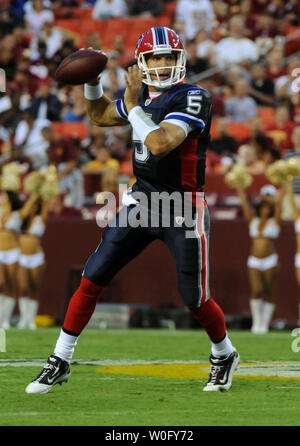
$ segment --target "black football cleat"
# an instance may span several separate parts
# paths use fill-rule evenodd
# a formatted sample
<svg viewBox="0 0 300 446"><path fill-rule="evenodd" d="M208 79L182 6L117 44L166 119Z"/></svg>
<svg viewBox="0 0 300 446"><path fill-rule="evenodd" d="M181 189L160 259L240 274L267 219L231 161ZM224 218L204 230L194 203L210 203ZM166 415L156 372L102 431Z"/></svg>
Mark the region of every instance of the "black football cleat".
<svg viewBox="0 0 300 446"><path fill-rule="evenodd" d="M70 368L69 363L56 356L52 355L48 359L41 373L26 387L25 392L32 394L41 394L48 393L55 384L62 384L63 382L67 382L70 375Z"/></svg>
<svg viewBox="0 0 300 446"><path fill-rule="evenodd" d="M232 379L234 371L236 370L240 359L238 352L235 349L229 356L225 357L218 358L211 355L210 357L211 369L209 379L206 385L203 389L203 391L227 391L231 388L232 384Z"/></svg>

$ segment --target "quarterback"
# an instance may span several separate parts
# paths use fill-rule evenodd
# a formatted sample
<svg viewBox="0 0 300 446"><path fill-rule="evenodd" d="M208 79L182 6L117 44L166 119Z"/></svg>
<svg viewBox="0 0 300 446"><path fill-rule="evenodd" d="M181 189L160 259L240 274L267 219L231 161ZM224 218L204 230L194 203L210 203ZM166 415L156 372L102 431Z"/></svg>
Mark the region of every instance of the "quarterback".
<svg viewBox="0 0 300 446"><path fill-rule="evenodd" d="M53 352L41 372L26 388L26 393L47 393L53 385L67 381L70 375L70 363L78 338L91 317L103 289L119 271L153 241L159 239L168 246L176 264L179 291L184 303L206 332L211 342L210 364L211 368L209 379L203 391L225 391L230 389L234 372L239 362L239 354L233 346L227 333L223 311L210 295L209 284L209 214L204 194L206 149L210 139L211 111L211 98L209 93L197 85L185 83L185 50L181 40L175 31L165 27L154 27L147 31L139 38L135 54L138 64L129 68L124 97L112 102L103 92L100 78L84 85L88 114L93 124L99 126L132 125L133 165L136 182L124 197L124 205L116 216L116 225L105 228L100 244L85 264L80 285L70 300L66 316ZM143 192L151 202L152 193L171 193L176 191L183 195L188 193L192 200L194 237L188 237L184 218L173 220L168 228L161 224L154 228L150 224L130 225L129 216L131 211L143 206L137 197ZM177 218L178 209L171 211ZM158 214L163 211L158 207ZM151 211L148 215L149 223Z"/></svg>

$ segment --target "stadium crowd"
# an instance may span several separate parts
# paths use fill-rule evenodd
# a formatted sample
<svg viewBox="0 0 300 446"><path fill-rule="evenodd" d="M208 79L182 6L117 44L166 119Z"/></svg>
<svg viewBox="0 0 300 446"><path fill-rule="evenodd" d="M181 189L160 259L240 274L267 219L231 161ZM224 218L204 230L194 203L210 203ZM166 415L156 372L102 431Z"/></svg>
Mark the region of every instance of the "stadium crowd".
<svg viewBox="0 0 300 446"><path fill-rule="evenodd" d="M115 191L119 182L132 182L130 127L100 128L92 126L87 116L82 86L71 86L57 83L54 76L56 68L65 57L77 49L91 47L108 52L108 64L102 76L102 84L106 94L116 99L124 92L126 69L134 60L134 45L142 31L152 26L163 25L173 27L181 36L187 48L187 65L186 80L200 85L213 93L213 110L212 137L207 156L207 172L225 173L235 160L240 160L252 175L264 173L266 167L275 160L300 155L300 89L296 77L300 68L300 57L298 53L300 22L300 8L298 0L182 0L174 1L150 0L0 0L0 67L6 74L6 88L0 88L0 165L4 166L11 161L17 161L25 165L28 172L52 165L57 167L61 191L66 205L80 209L88 202L84 178L91 172L102 173L102 187ZM300 197L299 181L295 181L295 193Z"/></svg>

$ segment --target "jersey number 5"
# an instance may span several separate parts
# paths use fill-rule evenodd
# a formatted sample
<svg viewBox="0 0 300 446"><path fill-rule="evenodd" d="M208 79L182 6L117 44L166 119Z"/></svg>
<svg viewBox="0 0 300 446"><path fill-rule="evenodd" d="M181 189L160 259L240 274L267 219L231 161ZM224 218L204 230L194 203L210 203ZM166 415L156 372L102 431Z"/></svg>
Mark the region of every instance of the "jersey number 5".
<svg viewBox="0 0 300 446"><path fill-rule="evenodd" d="M194 95L190 95L188 96L187 97L187 109L186 107L187 112L194 115L198 115L199 114L201 109L201 104L202 98L203 97Z"/></svg>

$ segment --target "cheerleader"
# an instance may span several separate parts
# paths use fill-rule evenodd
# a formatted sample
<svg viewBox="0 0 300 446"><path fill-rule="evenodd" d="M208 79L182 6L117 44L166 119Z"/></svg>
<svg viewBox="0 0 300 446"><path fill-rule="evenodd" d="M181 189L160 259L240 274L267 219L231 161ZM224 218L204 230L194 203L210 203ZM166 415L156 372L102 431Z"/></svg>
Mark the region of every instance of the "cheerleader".
<svg viewBox="0 0 300 446"><path fill-rule="evenodd" d="M20 253L18 236L21 230L23 220L28 216L31 209L38 197L38 194L32 194L24 204L20 201L17 191L20 187L19 175L18 168L14 165L8 165L2 168L2 174L1 183L2 191L0 203L0 328L9 329L11 318L16 302L16 278L19 254Z"/></svg>
<svg viewBox="0 0 300 446"><path fill-rule="evenodd" d="M300 287L300 211L297 207L294 196L293 185L293 177L291 177L291 179L287 181L287 194L289 198L292 210L293 217L296 236L296 244L295 265L296 277L299 285ZM300 327L300 302L299 305L299 313L298 324Z"/></svg>
<svg viewBox="0 0 300 446"><path fill-rule="evenodd" d="M24 190L28 193L35 193L39 192L39 198L31 208L30 212L24 221L22 227L22 233L19 238L20 249L18 274L19 296L19 306L20 318L17 326L21 329L25 328L36 329L35 318L38 311L41 285L45 269L45 257L41 241L46 229L46 224L48 215L50 198L60 193L55 167L50 167L43 171L29 173L24 181Z"/></svg>
<svg viewBox="0 0 300 446"><path fill-rule="evenodd" d="M36 328L35 323L35 317L38 311L39 303L40 289L45 268L45 257L41 242L43 236L45 231L49 205L49 200L43 199L40 196L37 202L36 202L29 215L22 224L22 233L19 238L20 251L19 260L18 278L19 288L19 306L20 318L18 324L18 328L28 328L32 329Z"/></svg>
<svg viewBox="0 0 300 446"><path fill-rule="evenodd" d="M237 186L237 191L240 197L244 216L249 223L249 233L251 240L251 251L247 262L251 293L250 306L252 317L252 326L251 331L256 334L267 333L275 308L273 301L273 292L278 270L278 255L275 248L275 242L279 235L281 222L281 212L283 193L283 188L277 193L276 188L272 185L265 185L260 192L260 200L256 206L255 213L248 201L244 189Z"/></svg>

